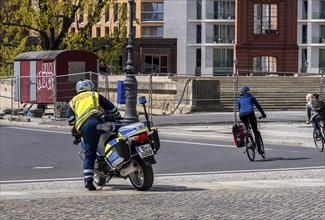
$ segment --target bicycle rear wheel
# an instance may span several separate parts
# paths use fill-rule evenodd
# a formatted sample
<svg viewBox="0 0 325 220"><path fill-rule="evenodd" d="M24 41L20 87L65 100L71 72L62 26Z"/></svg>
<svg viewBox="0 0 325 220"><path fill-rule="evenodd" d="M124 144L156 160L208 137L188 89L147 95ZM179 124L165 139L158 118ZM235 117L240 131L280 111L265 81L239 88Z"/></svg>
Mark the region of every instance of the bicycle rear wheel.
<svg viewBox="0 0 325 220"><path fill-rule="evenodd" d="M250 161L254 161L255 159L255 144L252 136L248 133L246 137L246 152L248 157Z"/></svg>
<svg viewBox="0 0 325 220"><path fill-rule="evenodd" d="M313 137L315 145L318 151L321 152L324 150L324 137L321 131L320 137L318 134L317 136L317 134L315 130L313 132Z"/></svg>

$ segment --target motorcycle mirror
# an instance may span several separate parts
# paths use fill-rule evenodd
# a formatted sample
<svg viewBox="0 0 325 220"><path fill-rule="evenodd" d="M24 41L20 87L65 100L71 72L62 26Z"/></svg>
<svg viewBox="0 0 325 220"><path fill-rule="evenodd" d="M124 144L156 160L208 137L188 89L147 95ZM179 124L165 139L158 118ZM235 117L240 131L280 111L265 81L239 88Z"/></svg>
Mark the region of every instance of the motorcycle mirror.
<svg viewBox="0 0 325 220"><path fill-rule="evenodd" d="M142 104L148 103L147 102L146 97L145 96L141 96L140 98L139 96L139 103Z"/></svg>

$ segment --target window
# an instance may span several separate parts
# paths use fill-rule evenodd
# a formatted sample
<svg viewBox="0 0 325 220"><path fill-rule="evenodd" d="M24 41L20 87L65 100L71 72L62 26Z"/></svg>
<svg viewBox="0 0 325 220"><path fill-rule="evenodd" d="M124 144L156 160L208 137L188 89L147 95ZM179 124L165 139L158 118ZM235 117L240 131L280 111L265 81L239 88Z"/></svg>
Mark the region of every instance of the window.
<svg viewBox="0 0 325 220"><path fill-rule="evenodd" d="M197 25L196 28L196 43L201 43L201 33L202 35L201 31L202 33L201 26L202 25Z"/></svg>
<svg viewBox="0 0 325 220"><path fill-rule="evenodd" d="M233 25L215 25L214 28L214 42L217 43L233 43L235 38L235 26Z"/></svg>
<svg viewBox="0 0 325 220"><path fill-rule="evenodd" d="M222 74L232 73L233 69L233 49L214 49L213 52L213 72L214 76L216 74L224 73Z"/></svg>
<svg viewBox="0 0 325 220"><path fill-rule="evenodd" d="M325 0L321 0L320 3L320 14L319 19L325 19Z"/></svg>
<svg viewBox="0 0 325 220"><path fill-rule="evenodd" d="M114 5L114 21L115 23L118 19L118 10L119 6L116 2Z"/></svg>
<svg viewBox="0 0 325 220"><path fill-rule="evenodd" d="M306 20L308 16L308 2L309 1L305 0L302 2L302 19Z"/></svg>
<svg viewBox="0 0 325 220"><path fill-rule="evenodd" d="M254 4L254 34L277 34L277 5L275 4Z"/></svg>
<svg viewBox="0 0 325 220"><path fill-rule="evenodd" d="M307 62L307 49L302 49L301 52L301 72L306 72L307 70L307 64L306 66Z"/></svg>
<svg viewBox="0 0 325 220"><path fill-rule="evenodd" d="M109 36L109 27L105 27L105 36Z"/></svg>
<svg viewBox="0 0 325 220"><path fill-rule="evenodd" d="M228 1L224 0L222 1L214 1L214 19L234 19L235 17L235 1Z"/></svg>
<svg viewBox="0 0 325 220"><path fill-rule="evenodd" d="M307 25L302 25L302 43L307 43Z"/></svg>
<svg viewBox="0 0 325 220"><path fill-rule="evenodd" d="M325 44L325 25L320 25L320 43L321 43Z"/></svg>
<svg viewBox="0 0 325 220"><path fill-rule="evenodd" d="M197 49L196 50L196 67L199 68L201 67L201 49L199 48Z"/></svg>
<svg viewBox="0 0 325 220"><path fill-rule="evenodd" d="M319 69L323 71L324 74L325 72L325 49L319 49Z"/></svg>
<svg viewBox="0 0 325 220"><path fill-rule="evenodd" d="M144 21L163 21L164 17L164 4L161 2L150 2L152 3L147 2L142 4L143 11L141 13L141 20Z"/></svg>
<svg viewBox="0 0 325 220"><path fill-rule="evenodd" d="M108 23L109 21L109 10L108 8L105 12L104 18L105 16L104 20L105 18L105 23Z"/></svg>
<svg viewBox="0 0 325 220"><path fill-rule="evenodd" d="M142 37L163 37L163 27L157 26L146 26L142 27Z"/></svg>
<svg viewBox="0 0 325 220"><path fill-rule="evenodd" d="M168 73L168 66L167 56L151 55L146 55L145 58L145 73Z"/></svg>
<svg viewBox="0 0 325 220"><path fill-rule="evenodd" d="M196 19L202 19L202 0L197 0L196 5Z"/></svg>
<svg viewBox="0 0 325 220"><path fill-rule="evenodd" d="M82 79L84 79L86 78L86 74L74 74L77 73L84 73L86 69L86 66L84 61L72 61L68 62L68 67L69 73L68 71L69 77L69 82L77 82Z"/></svg>
<svg viewBox="0 0 325 220"><path fill-rule="evenodd" d="M101 28L100 27L96 27L96 37L99 38L101 37Z"/></svg>
<svg viewBox="0 0 325 220"><path fill-rule="evenodd" d="M253 70L255 71L272 72L276 72L277 67L276 66L276 58L271 56L261 56L259 57L254 57L253 60Z"/></svg>
<svg viewBox="0 0 325 220"><path fill-rule="evenodd" d="M84 21L84 9L81 5L80 9L79 20L78 21L79 23L83 23Z"/></svg>

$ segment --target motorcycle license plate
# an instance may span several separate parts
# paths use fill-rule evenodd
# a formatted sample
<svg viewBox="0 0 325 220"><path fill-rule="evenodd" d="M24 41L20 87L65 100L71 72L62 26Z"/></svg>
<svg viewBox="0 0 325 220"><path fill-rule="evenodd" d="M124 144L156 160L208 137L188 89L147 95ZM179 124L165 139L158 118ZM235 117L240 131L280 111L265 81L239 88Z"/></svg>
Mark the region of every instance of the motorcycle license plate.
<svg viewBox="0 0 325 220"><path fill-rule="evenodd" d="M150 145L149 144L145 144L147 145L137 146L136 149L139 154L141 158L143 158L153 155L154 153Z"/></svg>

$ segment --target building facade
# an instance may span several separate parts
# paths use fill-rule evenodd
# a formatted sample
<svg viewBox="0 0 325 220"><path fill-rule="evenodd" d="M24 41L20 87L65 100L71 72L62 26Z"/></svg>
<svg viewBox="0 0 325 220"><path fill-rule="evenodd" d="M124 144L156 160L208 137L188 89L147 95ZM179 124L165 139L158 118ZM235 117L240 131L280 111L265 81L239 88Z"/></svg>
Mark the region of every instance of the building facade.
<svg viewBox="0 0 325 220"><path fill-rule="evenodd" d="M299 57L298 62L300 71L310 73L318 73L322 72L325 73L325 0L298 0L298 17L297 40L299 48Z"/></svg>
<svg viewBox="0 0 325 220"><path fill-rule="evenodd" d="M276 0L198 0L194 1L178 0L164 0L164 37L171 38L177 38L177 74L198 75L228 75L233 73L235 59L240 69L249 71L264 72L300 72L317 73L324 68L325 57L324 26L325 0L292 0L288 1Z"/></svg>

